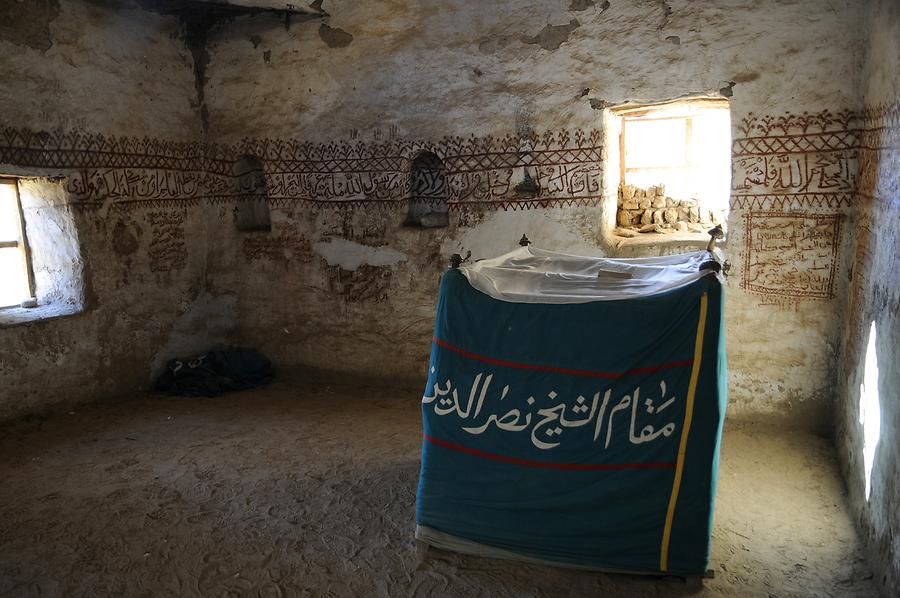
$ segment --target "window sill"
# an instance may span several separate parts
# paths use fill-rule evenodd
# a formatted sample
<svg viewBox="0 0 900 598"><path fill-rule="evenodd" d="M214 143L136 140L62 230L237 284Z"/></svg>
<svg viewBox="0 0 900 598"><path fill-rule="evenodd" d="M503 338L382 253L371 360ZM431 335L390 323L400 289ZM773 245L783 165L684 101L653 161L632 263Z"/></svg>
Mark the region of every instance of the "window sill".
<svg viewBox="0 0 900 598"><path fill-rule="evenodd" d="M624 237L613 234L611 235L612 245L616 248L664 247L677 246L688 246L702 249L706 247L711 236L707 233L671 232L673 233L640 233L636 236L632 237Z"/></svg>
<svg viewBox="0 0 900 598"><path fill-rule="evenodd" d="M30 323L75 315L84 311L84 307L79 305L59 304L49 304L32 308L10 307L0 309L0 329L13 327Z"/></svg>

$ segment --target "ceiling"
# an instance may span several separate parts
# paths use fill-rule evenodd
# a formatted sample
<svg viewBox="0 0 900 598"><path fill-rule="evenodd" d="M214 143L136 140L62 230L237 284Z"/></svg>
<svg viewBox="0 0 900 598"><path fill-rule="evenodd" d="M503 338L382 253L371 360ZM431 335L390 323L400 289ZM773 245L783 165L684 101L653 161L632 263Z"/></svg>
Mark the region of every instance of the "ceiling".
<svg viewBox="0 0 900 598"><path fill-rule="evenodd" d="M263 9L283 10L300 13L317 14L321 14L321 9L312 9L309 4L316 4L310 0L295 0L291 1L283 0L192 0L190 1L211 4L226 4L236 6Z"/></svg>
<svg viewBox="0 0 900 598"><path fill-rule="evenodd" d="M266 11L275 11L281 13L305 15L325 16L327 14L320 8L322 0L295 0L291 1L283 0L139 0L140 4L149 10L169 14L185 14L198 13L228 15L250 14Z"/></svg>

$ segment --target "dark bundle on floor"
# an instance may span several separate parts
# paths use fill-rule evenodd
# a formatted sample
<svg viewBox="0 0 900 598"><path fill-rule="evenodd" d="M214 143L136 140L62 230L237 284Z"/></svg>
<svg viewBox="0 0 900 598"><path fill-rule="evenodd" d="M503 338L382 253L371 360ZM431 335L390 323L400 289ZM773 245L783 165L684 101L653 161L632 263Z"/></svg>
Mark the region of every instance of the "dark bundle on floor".
<svg viewBox="0 0 900 598"><path fill-rule="evenodd" d="M156 388L160 391L183 396L216 396L229 391L247 389L267 383L274 378L274 368L268 359L254 350L227 350L223 351L212 351L190 359L172 359L167 365L166 371L157 379Z"/></svg>

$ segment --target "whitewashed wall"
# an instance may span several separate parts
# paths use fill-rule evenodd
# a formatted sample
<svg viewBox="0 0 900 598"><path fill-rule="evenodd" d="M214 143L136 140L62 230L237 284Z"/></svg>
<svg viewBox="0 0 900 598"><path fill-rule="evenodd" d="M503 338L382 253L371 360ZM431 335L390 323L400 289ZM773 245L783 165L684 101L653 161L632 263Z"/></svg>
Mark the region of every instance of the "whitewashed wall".
<svg viewBox="0 0 900 598"><path fill-rule="evenodd" d="M326 1L322 6L332 17L290 25L268 16L239 19L218 28L211 37L208 91L212 139L230 144L248 140L264 153L274 139L308 142L326 154L330 144L362 145L377 156L400 156L422 143L452 157L451 198L458 202L447 230L404 230L401 204L389 209L365 203L366 192L336 188L308 170L288 181L292 168L271 155L267 163L271 186L284 207L276 207L274 240L242 241L247 284L239 306L242 333L284 363L302 363L367 376L418 378L428 350L437 279L450 252L471 250L476 257L490 257L513 247L524 231L540 246L574 252L636 254L677 248L612 249L600 236L604 143L589 144L599 157L583 162L570 152L539 172L547 206L524 210L512 188L521 170L493 168L480 177L473 175L470 154L499 155L510 145L505 140L601 129L601 107L626 101L660 100L696 93L731 93L735 174L727 250L732 266L727 297L732 416L759 418L823 431L829 428L841 304L848 272L846 235L856 181L856 111L860 101L856 80L860 51L860 6L852 2L612 2L605 10L603 2L415 2L367 3ZM393 264L342 268L329 263L314 247L329 238L343 238L372 248L389 247L409 258ZM758 242L767 229L796 234L809 225L822 230L824 248L802 247L786 258ZM480 150L465 153L444 138L477 138ZM341 172L366 178L351 164ZM596 187L586 189L579 177L587 177ZM274 249L263 255L258 247L267 243ZM776 173L775 162L789 165ZM796 273L816 275L811 282Z"/></svg>
<svg viewBox="0 0 900 598"><path fill-rule="evenodd" d="M900 313L900 101L900 4L886 0L869 3L864 37L867 45L862 73L862 87L865 103L864 142L860 157L859 203L852 234L853 268L849 291L848 309L844 315L840 365L838 371L837 442L852 506L861 533L866 542L884 596L895 596L900 584L900 491ZM860 400L863 394L877 397L877 402L867 407ZM870 481L867 477L865 454L872 451ZM866 376L867 363L875 365L878 375ZM870 331L874 328L874 355L870 350ZM867 496L867 481L871 487Z"/></svg>
<svg viewBox="0 0 900 598"><path fill-rule="evenodd" d="M0 18L0 174L40 177L21 181L28 235L35 245L34 267L41 310L0 310L0 419L109 398L118 398L149 387L167 357L204 350L216 343L224 344L235 323L236 291L227 289L212 294L204 281L207 259L205 210L179 201L160 201L161 180L149 166L167 165L182 176L192 176L178 156L196 154L201 129L191 53L181 39L182 28L177 19L143 10L136 2L95 2L76 0L32 0L3 3ZM28 322L31 317L67 315Z"/></svg>

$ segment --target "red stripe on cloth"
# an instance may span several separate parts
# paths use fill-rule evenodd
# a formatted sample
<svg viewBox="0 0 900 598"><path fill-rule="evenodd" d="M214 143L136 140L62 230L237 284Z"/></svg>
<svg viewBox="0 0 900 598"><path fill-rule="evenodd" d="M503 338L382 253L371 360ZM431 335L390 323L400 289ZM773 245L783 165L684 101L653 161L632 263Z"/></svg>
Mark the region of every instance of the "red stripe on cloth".
<svg viewBox="0 0 900 598"><path fill-rule="evenodd" d="M598 378L619 378L629 375L648 373L671 368L693 366L693 360L682 360L659 365L630 369L623 372L604 372L588 370L582 370L516 362L498 359L477 354L455 346L435 336L433 342L465 357L496 365L518 369L524 369Z"/></svg>
<svg viewBox="0 0 900 598"><path fill-rule="evenodd" d="M553 469L591 471L636 469L674 469L674 463L668 462L651 462L604 464L563 463L540 461L507 456L488 452L445 441L423 433L423 438L428 442L441 447L478 457L531 467Z"/></svg>

